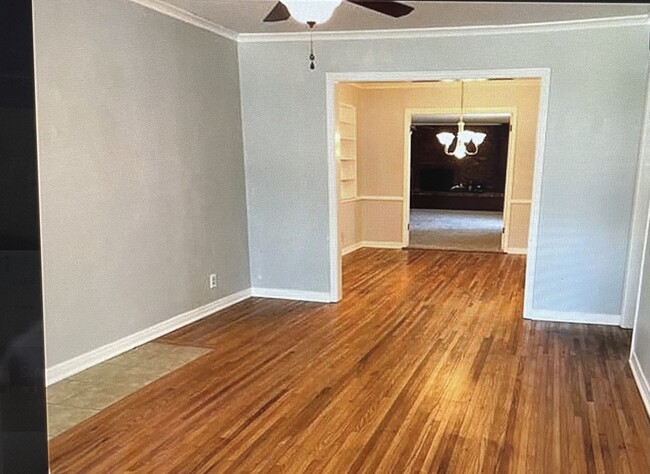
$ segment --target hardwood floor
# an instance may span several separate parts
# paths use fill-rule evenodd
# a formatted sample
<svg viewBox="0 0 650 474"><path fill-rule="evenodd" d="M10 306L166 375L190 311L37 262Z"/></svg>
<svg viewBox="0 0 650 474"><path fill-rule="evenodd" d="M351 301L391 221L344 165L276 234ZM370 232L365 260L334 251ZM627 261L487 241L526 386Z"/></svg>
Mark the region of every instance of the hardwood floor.
<svg viewBox="0 0 650 474"><path fill-rule="evenodd" d="M418 472L463 473L589 473L650 473L650 425L627 364L631 332L611 327L537 323L521 320L525 258L485 253L380 250L362 249L344 258L344 300L336 306L253 298L161 339L162 342L211 348L209 353L104 410L51 442L52 473L165 473L266 472L395 473Z"/></svg>

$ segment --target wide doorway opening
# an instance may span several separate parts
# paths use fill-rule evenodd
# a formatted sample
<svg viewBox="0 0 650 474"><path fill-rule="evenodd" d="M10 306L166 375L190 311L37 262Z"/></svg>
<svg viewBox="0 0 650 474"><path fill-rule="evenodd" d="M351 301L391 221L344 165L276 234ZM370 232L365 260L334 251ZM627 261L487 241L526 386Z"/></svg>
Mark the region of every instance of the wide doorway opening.
<svg viewBox="0 0 650 474"><path fill-rule="evenodd" d="M526 308L531 297L531 280L534 276L539 181L541 176L548 92L548 70L441 73L439 77L396 80L373 80L372 75L328 74L328 126L330 141L330 186L332 203L330 245L333 257L331 264L332 302L343 297L344 258L362 249L378 248L404 252L406 259L410 250L459 251L523 255L526 261ZM461 137L465 152L457 152Z"/></svg>

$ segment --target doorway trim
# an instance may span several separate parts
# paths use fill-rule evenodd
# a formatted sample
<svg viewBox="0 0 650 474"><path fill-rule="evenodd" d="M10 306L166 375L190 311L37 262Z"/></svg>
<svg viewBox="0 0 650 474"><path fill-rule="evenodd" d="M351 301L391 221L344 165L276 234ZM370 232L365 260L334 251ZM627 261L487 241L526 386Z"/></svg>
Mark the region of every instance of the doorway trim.
<svg viewBox="0 0 650 474"><path fill-rule="evenodd" d="M534 288L541 194L550 90L551 68L522 68L520 69L501 69L418 71L405 72L401 71L391 72L386 71L368 72L326 72L326 87L327 141L328 149L329 247L330 260L329 265L330 299L333 303L342 299L342 257L339 243L338 222L339 192L335 134L336 100L336 84L342 82L384 82L431 81L447 79L496 79L519 78L538 78L541 82L540 98L535 155L531 215L529 227L528 250L524 299L524 317L532 316L532 304L534 300Z"/></svg>
<svg viewBox="0 0 650 474"><path fill-rule="evenodd" d="M411 169L411 150L410 129L414 115L453 115L458 113L458 109L426 108L406 108L404 116L404 137L403 206L402 239L404 248L409 245L410 237L409 231L410 211ZM481 108L465 108L466 115L475 114L508 114L511 128L509 134L506 165L506 175L504 195L503 224L505 230L501 240L501 249L508 254L508 229L505 223L509 221L511 201L512 183L515 154L514 156L517 130L517 107L483 107Z"/></svg>

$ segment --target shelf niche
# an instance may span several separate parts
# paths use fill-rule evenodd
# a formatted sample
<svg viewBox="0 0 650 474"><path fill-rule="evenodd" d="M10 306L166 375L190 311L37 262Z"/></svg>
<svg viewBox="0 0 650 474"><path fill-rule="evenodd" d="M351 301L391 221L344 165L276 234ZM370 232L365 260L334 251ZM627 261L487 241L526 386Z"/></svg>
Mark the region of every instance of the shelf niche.
<svg viewBox="0 0 650 474"><path fill-rule="evenodd" d="M352 105L344 103L340 103L338 108L337 123L337 156L339 169L340 201L346 201L357 197L357 113L356 108Z"/></svg>

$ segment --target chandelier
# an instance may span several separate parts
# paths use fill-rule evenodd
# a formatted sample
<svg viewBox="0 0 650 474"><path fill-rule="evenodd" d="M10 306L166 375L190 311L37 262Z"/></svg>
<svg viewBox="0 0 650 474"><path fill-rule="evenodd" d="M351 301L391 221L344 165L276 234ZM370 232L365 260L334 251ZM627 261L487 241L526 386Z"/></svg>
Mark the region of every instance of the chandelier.
<svg viewBox="0 0 650 474"><path fill-rule="evenodd" d="M449 132L443 132L436 135L439 142L444 146L444 150L447 155L456 157L458 159L462 159L468 156L477 155L479 146L485 141L486 134L465 129L465 122L463 121L464 109L464 83L461 79L461 106L460 119L458 123L458 130L456 135ZM451 149L453 144L455 144L452 151Z"/></svg>

